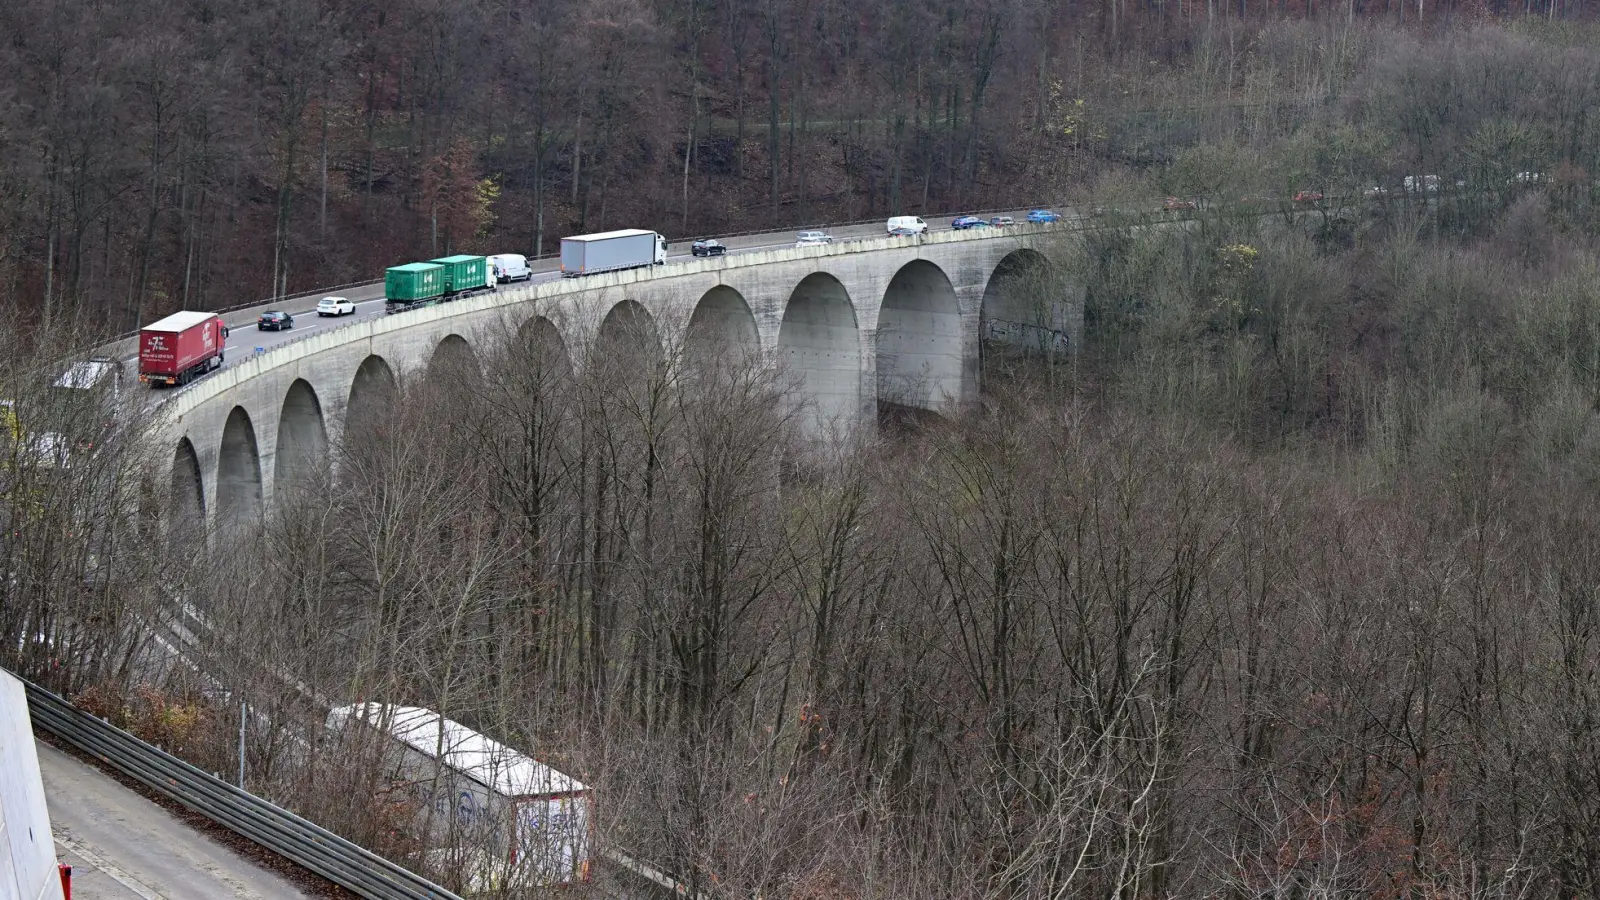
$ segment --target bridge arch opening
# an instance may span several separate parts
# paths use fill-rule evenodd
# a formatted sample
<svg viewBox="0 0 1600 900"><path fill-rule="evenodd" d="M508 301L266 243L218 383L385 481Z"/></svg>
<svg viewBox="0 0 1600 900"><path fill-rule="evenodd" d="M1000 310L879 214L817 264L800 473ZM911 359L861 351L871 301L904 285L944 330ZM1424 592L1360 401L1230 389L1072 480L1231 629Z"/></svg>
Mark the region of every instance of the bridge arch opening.
<svg viewBox="0 0 1600 900"><path fill-rule="evenodd" d="M835 277L821 272L808 275L793 290L785 307L778 338L778 361L796 389L795 402L803 407L799 415L803 434L812 438L850 431L861 415L861 360L859 328L855 308L846 288Z"/></svg>
<svg viewBox="0 0 1600 900"><path fill-rule="evenodd" d="M685 361L692 377L711 376L716 372L730 378L759 361L760 341L756 321L744 297L735 289L720 284L706 292L694 308L685 335Z"/></svg>
<svg viewBox="0 0 1600 900"><path fill-rule="evenodd" d="M392 413L398 390L397 380L385 358L374 354L366 357L358 368L353 379L346 406L346 419L344 432L348 439L361 439L377 433Z"/></svg>
<svg viewBox="0 0 1600 900"><path fill-rule="evenodd" d="M250 417L242 406L235 406L230 412L223 431L218 460L217 513L218 523L232 525L254 524L261 519L263 508L262 478L257 440Z"/></svg>
<svg viewBox="0 0 1600 900"><path fill-rule="evenodd" d="M537 541L550 519L548 499L580 447L584 426L589 424L582 414L576 372L565 339L552 320L542 315L532 315L491 344L491 362L485 374L486 415L473 439L493 448L502 488L529 516L522 524L530 541Z"/></svg>
<svg viewBox="0 0 1600 900"><path fill-rule="evenodd" d="M427 366L427 379L437 384L474 386L482 380L483 370L477 354L467 340L459 334L452 333L442 338L436 346Z"/></svg>
<svg viewBox="0 0 1600 900"><path fill-rule="evenodd" d="M1006 255L992 272L986 284L980 312L979 348L985 374L993 367L1021 357L1055 358L1071 352L1071 302L1051 262L1039 251L1023 248Z"/></svg>
<svg viewBox="0 0 1600 900"><path fill-rule="evenodd" d="M328 468L328 444L325 422L319 400L312 386L303 379L295 379L287 392L281 409L274 461L274 497L293 497L323 482L319 476Z"/></svg>
<svg viewBox="0 0 1600 900"><path fill-rule="evenodd" d="M877 406L880 417L900 407L939 411L947 401L962 397L962 332L959 306L953 286L941 268L925 260L914 260L901 268L888 285L880 311L876 333Z"/></svg>
<svg viewBox="0 0 1600 900"><path fill-rule="evenodd" d="M572 360L567 344L558 327L548 317L537 315L531 317L518 327L516 352L541 370L567 377L573 374Z"/></svg>
<svg viewBox="0 0 1600 900"><path fill-rule="evenodd" d="M693 352L729 352L739 354L752 354L759 351L759 335L755 319L747 302L739 291L724 285L718 285L705 293L696 305L689 321L687 336L688 347Z"/></svg>
<svg viewBox="0 0 1600 900"><path fill-rule="evenodd" d="M553 322L544 316L536 315L523 322L503 345L495 348L495 362L484 376L499 397L495 404L525 413L535 408L548 413L551 403L567 400L574 384L575 371L565 340Z"/></svg>
<svg viewBox="0 0 1600 900"><path fill-rule="evenodd" d="M608 372L642 380L650 377L663 360L664 350L655 320L641 304L631 299L624 299L613 305L602 321L590 358L589 369L598 372Z"/></svg>
<svg viewBox="0 0 1600 900"><path fill-rule="evenodd" d="M169 500L169 506L171 545L176 548L203 546L198 539L204 534L206 510L204 487L198 455L191 441L186 436L179 439L175 448L172 467Z"/></svg>

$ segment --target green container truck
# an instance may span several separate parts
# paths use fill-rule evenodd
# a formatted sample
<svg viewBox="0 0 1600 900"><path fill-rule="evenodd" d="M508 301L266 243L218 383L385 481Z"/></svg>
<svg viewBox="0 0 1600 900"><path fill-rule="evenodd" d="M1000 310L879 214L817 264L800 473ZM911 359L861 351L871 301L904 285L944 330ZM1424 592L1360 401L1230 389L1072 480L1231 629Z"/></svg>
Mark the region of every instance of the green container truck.
<svg viewBox="0 0 1600 900"><path fill-rule="evenodd" d="M486 256L455 255L429 261L429 263L444 267L444 294L457 296L474 293L487 288L490 284Z"/></svg>
<svg viewBox="0 0 1600 900"><path fill-rule="evenodd" d="M385 274L385 289L386 311L392 313L420 306L435 301L445 293L447 266L431 263L413 263L405 265L388 268Z"/></svg>

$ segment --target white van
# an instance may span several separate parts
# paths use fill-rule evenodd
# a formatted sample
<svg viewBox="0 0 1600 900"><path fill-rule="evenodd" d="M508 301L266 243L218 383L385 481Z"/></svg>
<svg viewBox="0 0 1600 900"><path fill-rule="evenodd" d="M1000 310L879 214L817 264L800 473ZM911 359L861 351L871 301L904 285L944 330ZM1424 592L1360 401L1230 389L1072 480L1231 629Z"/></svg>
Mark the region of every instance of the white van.
<svg viewBox="0 0 1600 900"><path fill-rule="evenodd" d="M501 283L514 281L531 279L532 272L526 261L525 256L514 254L501 254L488 257L488 263L496 281Z"/></svg>
<svg viewBox="0 0 1600 900"><path fill-rule="evenodd" d="M887 226L887 234L892 236L897 235L919 235L927 232L928 228L927 223L919 217L913 216L896 216L888 219Z"/></svg>

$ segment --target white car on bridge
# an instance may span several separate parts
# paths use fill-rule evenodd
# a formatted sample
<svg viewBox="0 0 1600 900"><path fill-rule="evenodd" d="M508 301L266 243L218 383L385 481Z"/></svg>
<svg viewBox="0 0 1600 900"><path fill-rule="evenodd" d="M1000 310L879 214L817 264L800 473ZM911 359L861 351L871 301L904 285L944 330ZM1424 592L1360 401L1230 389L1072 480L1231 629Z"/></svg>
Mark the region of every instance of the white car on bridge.
<svg viewBox="0 0 1600 900"><path fill-rule="evenodd" d="M341 316L347 314L354 314L356 305L349 299L342 297L326 297L319 301L316 310L319 317L328 316Z"/></svg>

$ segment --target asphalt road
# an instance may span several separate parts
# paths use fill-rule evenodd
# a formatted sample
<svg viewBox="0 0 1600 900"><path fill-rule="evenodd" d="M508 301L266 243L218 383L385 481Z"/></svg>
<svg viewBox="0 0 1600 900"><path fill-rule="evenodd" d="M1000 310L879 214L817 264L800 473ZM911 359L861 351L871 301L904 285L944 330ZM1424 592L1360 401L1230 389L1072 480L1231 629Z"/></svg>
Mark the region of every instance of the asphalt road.
<svg viewBox="0 0 1600 900"><path fill-rule="evenodd" d="M286 309L294 318L294 327L284 331L262 331L247 323L232 325L226 347L226 365L253 355L258 349L265 351L323 329L385 314L383 307L383 285L381 281L337 293L357 303L354 315L320 318L315 313L316 297L289 302ZM785 231L726 238L722 240L730 257L740 253L793 247L796 232ZM867 224L822 229L837 240L885 237L884 223L875 221ZM559 258L529 261L534 274L530 281L502 287L559 280ZM669 243L668 265L694 260L689 241ZM931 232L947 231L954 216L925 219ZM1019 223L1024 223L1028 210L1018 210L999 215L1010 215ZM1067 222L1077 218L1075 210L1056 209ZM166 391L155 391L152 400L159 403ZM128 356L131 370L136 363L136 356Z"/></svg>
<svg viewBox="0 0 1600 900"><path fill-rule="evenodd" d="M35 741L59 862L73 866L73 900L217 900L221 898L250 898L256 900L311 897L277 874L263 869L94 768L45 743Z"/></svg>

